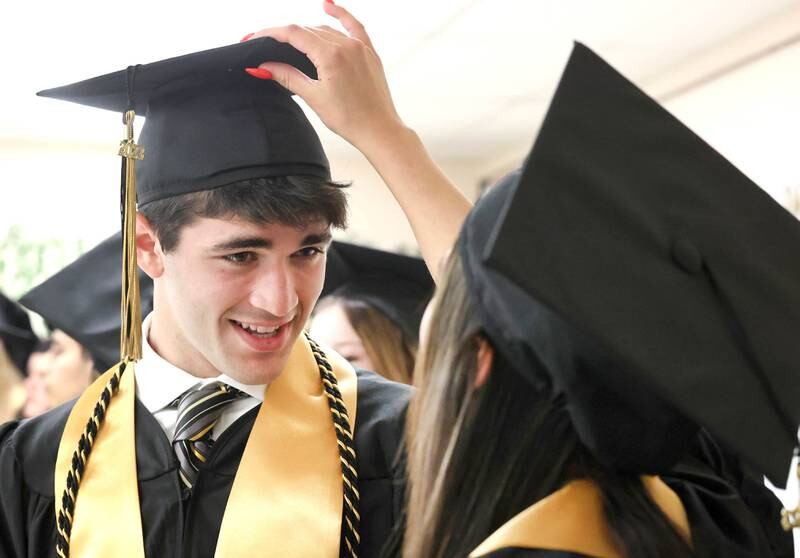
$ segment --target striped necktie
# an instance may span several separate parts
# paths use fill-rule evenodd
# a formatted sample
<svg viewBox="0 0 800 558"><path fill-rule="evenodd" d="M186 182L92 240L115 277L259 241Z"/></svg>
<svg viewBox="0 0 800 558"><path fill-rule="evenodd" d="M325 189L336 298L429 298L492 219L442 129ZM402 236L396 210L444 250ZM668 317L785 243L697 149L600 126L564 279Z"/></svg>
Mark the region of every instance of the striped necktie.
<svg viewBox="0 0 800 558"><path fill-rule="evenodd" d="M221 382L215 382L190 389L179 397L177 401L178 415L172 443L179 462L179 473L182 483L190 490L196 479L200 467L206 460L213 444L211 434L225 407L237 399L246 396L244 393Z"/></svg>

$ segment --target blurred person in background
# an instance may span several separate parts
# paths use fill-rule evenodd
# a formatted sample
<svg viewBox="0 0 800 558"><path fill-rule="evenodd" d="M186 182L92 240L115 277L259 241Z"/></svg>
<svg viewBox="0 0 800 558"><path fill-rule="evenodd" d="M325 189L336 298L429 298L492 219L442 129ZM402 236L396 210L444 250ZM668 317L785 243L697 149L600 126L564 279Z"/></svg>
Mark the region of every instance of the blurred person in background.
<svg viewBox="0 0 800 558"><path fill-rule="evenodd" d="M50 351L51 341L49 339L38 342L28 360L27 367L27 376L25 380L26 400L21 414L22 418L30 418L40 415L51 408L47 390L47 382L53 357Z"/></svg>
<svg viewBox="0 0 800 558"><path fill-rule="evenodd" d="M53 408L73 399L81 394L97 376L94 360L89 350L61 329L54 329L50 338L51 342L49 350L49 371L46 375L45 385L49 408Z"/></svg>
<svg viewBox="0 0 800 558"><path fill-rule="evenodd" d="M41 391L43 387L48 409L56 407L79 396L97 377L99 373L109 369L118 357L120 332L119 301L119 282L108 268L116 270L121 258L121 236L117 234L105 240L21 297L20 303L42 316L52 331L46 352L36 358L37 373L32 413L41 408ZM152 282L140 272L143 311L149 312L152 308Z"/></svg>
<svg viewBox="0 0 800 558"><path fill-rule="evenodd" d="M433 281L422 259L337 241L329 248L325 282L321 297L312 316L310 332L313 337L338 352L356 367L375 371L393 381L411 384L417 351L419 326L424 307L433 291Z"/></svg>
<svg viewBox="0 0 800 558"><path fill-rule="evenodd" d="M23 374L26 369L28 358L37 341L36 337L31 328L29 317L21 307L2 293L0 293L0 424L15 418L19 415L26 398L23 380Z"/></svg>

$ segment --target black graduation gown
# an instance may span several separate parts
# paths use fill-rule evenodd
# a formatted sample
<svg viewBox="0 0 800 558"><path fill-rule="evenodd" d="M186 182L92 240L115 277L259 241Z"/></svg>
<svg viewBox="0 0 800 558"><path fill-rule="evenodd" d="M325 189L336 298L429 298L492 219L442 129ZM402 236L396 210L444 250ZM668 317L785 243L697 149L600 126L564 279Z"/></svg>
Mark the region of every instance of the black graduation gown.
<svg viewBox="0 0 800 558"><path fill-rule="evenodd" d="M150 558L213 558L225 506L248 437L254 424L258 408L251 410L229 427L216 442L204 469L200 471L190 500L181 489L177 471L178 465L170 443L154 416L137 400L135 416L138 479L145 553ZM34 419L8 423L0 427L0 557L37 558L56 557L53 483L54 469L60 439L72 402ZM360 557L377 556L400 513L404 495L404 478L396 458L402 442L405 413L411 388L388 381L370 372L358 371L358 395L355 439L358 461L361 525Z"/></svg>
<svg viewBox="0 0 800 558"><path fill-rule="evenodd" d="M693 550L697 558L790 558L794 556L792 536L780 528L780 503L763 484L760 476L732 455L720 448L706 432L702 431L688 454L669 474L661 475L662 480L678 495L685 509L692 532ZM481 558L594 558L583 554L566 550L553 550L522 548L503 548L482 556Z"/></svg>

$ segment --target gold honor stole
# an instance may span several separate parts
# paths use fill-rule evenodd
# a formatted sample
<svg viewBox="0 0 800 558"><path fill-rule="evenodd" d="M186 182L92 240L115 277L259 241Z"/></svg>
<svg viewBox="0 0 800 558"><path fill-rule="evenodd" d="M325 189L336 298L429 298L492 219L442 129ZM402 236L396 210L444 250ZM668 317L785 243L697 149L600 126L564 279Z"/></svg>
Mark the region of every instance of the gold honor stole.
<svg viewBox="0 0 800 558"><path fill-rule="evenodd" d="M273 556L305 558L309 556L338 557L343 505L343 484L337 440L327 399L322 386L318 367L307 340L302 334L296 341L282 374L269 386L250 435L229 496L217 542L216 557ZM121 379L118 393L112 399L84 471L75 505L70 542L70 554L77 558L107 557L121 555L136 558L145 557L140 511L136 463L134 421L135 390L134 367L129 364ZM60 442L55 473L56 519L59 512L73 453L103 389L115 371L115 366L95 381L77 401L70 413ZM323 348L335 374L353 429L356 421L357 383L355 371L346 360L328 348Z"/></svg>
<svg viewBox="0 0 800 558"><path fill-rule="evenodd" d="M622 558L612 541L607 529L602 507L602 496L597 486L589 480L575 480L520 513L497 530L475 550L470 554L470 558L477 558L504 548L544 549L575 552L598 558ZM679 498L658 476L643 476L642 480L649 495L685 539L690 542L690 529L685 510Z"/></svg>

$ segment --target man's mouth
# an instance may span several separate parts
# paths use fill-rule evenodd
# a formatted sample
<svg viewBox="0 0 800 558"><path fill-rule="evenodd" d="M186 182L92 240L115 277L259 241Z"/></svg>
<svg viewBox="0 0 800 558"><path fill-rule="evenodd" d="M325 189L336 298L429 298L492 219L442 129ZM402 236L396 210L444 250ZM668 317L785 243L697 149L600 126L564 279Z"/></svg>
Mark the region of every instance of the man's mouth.
<svg viewBox="0 0 800 558"><path fill-rule="evenodd" d="M234 320L229 320L250 334L262 338L268 338L276 336L280 331L281 329L288 325L291 321L281 324L271 326L251 324Z"/></svg>

